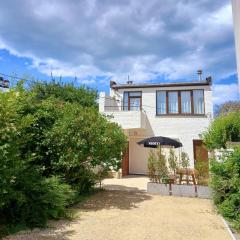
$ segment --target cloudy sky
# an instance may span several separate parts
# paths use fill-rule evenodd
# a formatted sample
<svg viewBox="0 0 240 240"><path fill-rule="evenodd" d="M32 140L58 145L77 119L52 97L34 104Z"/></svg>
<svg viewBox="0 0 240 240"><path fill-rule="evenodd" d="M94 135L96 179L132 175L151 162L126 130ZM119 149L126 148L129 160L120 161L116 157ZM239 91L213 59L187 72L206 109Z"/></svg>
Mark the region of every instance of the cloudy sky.
<svg viewBox="0 0 240 240"><path fill-rule="evenodd" d="M0 2L0 73L21 76L33 76L39 79L50 79L51 70L56 79L60 76L66 81L70 80L77 76L78 83L106 91L109 87L109 80L112 79L120 83L126 82L128 74L133 82L172 82L197 80L196 70L200 68L204 70L204 77L211 75L214 81L214 102L218 104L227 100L233 100L237 98L237 85L235 53L231 6L229 0L148 0L55 0L9 0Z"/></svg>

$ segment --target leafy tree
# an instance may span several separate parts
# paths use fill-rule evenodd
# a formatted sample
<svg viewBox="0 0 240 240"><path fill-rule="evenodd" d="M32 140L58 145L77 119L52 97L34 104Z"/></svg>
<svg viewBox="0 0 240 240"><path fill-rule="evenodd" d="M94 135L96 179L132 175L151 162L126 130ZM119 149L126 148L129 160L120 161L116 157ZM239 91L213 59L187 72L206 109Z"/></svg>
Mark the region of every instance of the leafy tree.
<svg viewBox="0 0 240 240"><path fill-rule="evenodd" d="M0 225L4 223L12 226L19 225L28 227L45 226L47 218L59 218L67 214L66 207L75 201L78 195L89 191L95 183L96 178L95 167L102 166L105 170L112 166L119 169L121 159L121 155L125 148L126 138L121 128L97 112L96 92L85 88L75 88L71 85L66 85L47 83L42 85L38 83L25 90L21 84L17 88L5 93L0 93Z"/></svg>
<svg viewBox="0 0 240 240"><path fill-rule="evenodd" d="M226 145L227 141L240 141L240 116L239 112L232 112L226 115L222 115L216 118L210 125L207 131L202 134L202 138L208 149L215 149L226 148Z"/></svg>
<svg viewBox="0 0 240 240"><path fill-rule="evenodd" d="M156 177L156 156L153 150L151 149L149 153L148 160L148 174L150 181L155 182L157 182Z"/></svg>
<svg viewBox="0 0 240 240"><path fill-rule="evenodd" d="M68 205L74 194L69 185L63 183L56 178L45 178L41 173L40 169L30 164L34 153L27 155L23 155L21 151L21 143L22 145L21 133L33 123L33 119L29 115L23 116L21 114L23 105L19 104L27 100L26 95L21 93L21 88L16 91L13 90L6 93L0 93L0 215L1 217L0 224L6 224L11 228L17 225L21 225L26 227L45 226L47 218L58 218L66 214L66 206Z"/></svg>
<svg viewBox="0 0 240 240"><path fill-rule="evenodd" d="M64 102L77 103L82 106L85 107L97 107L97 101L96 103L97 95L97 91L87 88L83 86L79 87L77 87L72 84L66 84L53 82L47 83L48 82L44 83L35 83L31 85L30 91L34 93L36 99L41 101L45 99L54 98L56 98Z"/></svg>
<svg viewBox="0 0 240 240"><path fill-rule="evenodd" d="M159 183L165 183L165 181L166 181L168 177L167 178L168 174L168 169L166 163L166 158L164 154L163 155L161 146L158 146L156 156L156 167L155 165L156 171L156 177Z"/></svg>
<svg viewBox="0 0 240 240"><path fill-rule="evenodd" d="M173 148L170 148L169 155L168 159L169 169L175 174L178 167L178 160L176 154L175 156L175 152Z"/></svg>
<svg viewBox="0 0 240 240"><path fill-rule="evenodd" d="M223 115L225 115L231 112L239 112L240 110L240 101L231 101L224 103L220 105L218 105L215 113L216 116Z"/></svg>
<svg viewBox="0 0 240 240"><path fill-rule="evenodd" d="M183 151L181 153L180 166L183 168L188 168L190 165L189 157L187 153Z"/></svg>
<svg viewBox="0 0 240 240"><path fill-rule="evenodd" d="M115 124L109 122L94 109L90 107L87 112L86 110L77 104L67 104L62 108L63 116L55 122L51 131L46 132L46 138L44 145L48 147L47 155L52 159L52 168L56 174L60 174L69 183L79 187L82 185L82 189L79 189L80 192L84 191L94 184L93 171L94 167L100 165L107 169L111 166L117 168L121 160L121 154L124 150L126 142L126 138L122 130Z"/></svg>

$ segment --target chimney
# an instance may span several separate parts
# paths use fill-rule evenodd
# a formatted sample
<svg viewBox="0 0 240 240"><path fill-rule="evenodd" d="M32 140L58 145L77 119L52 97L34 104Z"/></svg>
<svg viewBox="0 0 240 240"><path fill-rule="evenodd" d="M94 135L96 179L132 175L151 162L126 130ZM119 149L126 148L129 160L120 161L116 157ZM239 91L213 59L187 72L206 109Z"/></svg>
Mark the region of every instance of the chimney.
<svg viewBox="0 0 240 240"><path fill-rule="evenodd" d="M130 84L128 85L133 84L133 80L132 82L129 78L129 74L128 77L127 85L128 84Z"/></svg>
<svg viewBox="0 0 240 240"><path fill-rule="evenodd" d="M208 82L211 86L212 84L212 77L210 76L206 78L207 84Z"/></svg>
<svg viewBox="0 0 240 240"><path fill-rule="evenodd" d="M112 88L115 84L116 86L116 82L111 80L110 83L110 88Z"/></svg>
<svg viewBox="0 0 240 240"><path fill-rule="evenodd" d="M202 81L202 72L203 72L200 68L197 72L199 79L197 80Z"/></svg>

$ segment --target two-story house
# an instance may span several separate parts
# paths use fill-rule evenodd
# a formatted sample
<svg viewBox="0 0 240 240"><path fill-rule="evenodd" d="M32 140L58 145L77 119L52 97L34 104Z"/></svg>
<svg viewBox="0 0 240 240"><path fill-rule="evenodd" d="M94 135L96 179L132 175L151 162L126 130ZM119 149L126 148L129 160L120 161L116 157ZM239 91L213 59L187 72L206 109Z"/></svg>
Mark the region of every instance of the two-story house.
<svg viewBox="0 0 240 240"><path fill-rule="evenodd" d="M212 85L211 76L204 81L173 83L161 83L133 84L131 81L126 84L118 84L112 81L110 83L110 97L103 92L100 93L99 104L99 111L104 114L112 116L111 120L119 124L123 129L128 138L128 149L123 159L122 170L123 175L132 174L147 174L147 167L148 155L150 150L138 144L139 141L152 136L162 136L177 139L182 143L184 151L188 153L192 168L197 160L197 151L201 150L202 155L201 158L208 158L207 152L200 139L200 134L207 129L213 116L212 95Z"/></svg>

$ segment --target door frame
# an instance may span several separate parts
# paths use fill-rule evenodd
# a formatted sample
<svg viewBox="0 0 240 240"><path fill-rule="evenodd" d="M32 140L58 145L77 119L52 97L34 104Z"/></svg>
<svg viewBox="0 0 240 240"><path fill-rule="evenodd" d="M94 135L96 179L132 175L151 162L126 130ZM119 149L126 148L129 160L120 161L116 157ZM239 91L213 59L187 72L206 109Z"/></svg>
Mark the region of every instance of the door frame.
<svg viewBox="0 0 240 240"><path fill-rule="evenodd" d="M123 155L122 160L121 169L122 167L122 176L126 176L129 175L129 141L128 141L126 150Z"/></svg>

